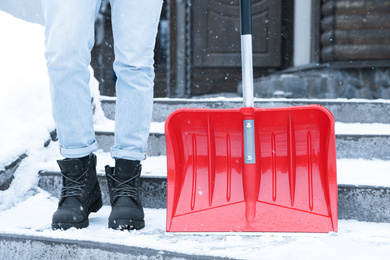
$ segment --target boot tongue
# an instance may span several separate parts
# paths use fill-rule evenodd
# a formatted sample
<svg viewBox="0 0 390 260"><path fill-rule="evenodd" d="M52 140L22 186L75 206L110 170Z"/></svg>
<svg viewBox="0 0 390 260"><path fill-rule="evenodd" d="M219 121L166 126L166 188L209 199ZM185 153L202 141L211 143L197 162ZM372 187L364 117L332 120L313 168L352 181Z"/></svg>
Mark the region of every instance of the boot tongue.
<svg viewBox="0 0 390 260"><path fill-rule="evenodd" d="M128 179L136 175L137 174L137 170L140 163L140 161L136 161L121 159L117 159L115 165L114 176L121 179Z"/></svg>
<svg viewBox="0 0 390 260"><path fill-rule="evenodd" d="M69 177L77 177L81 175L82 169L82 164L80 160L78 159L67 159L69 158L62 160L58 160L57 162L61 170L62 174L63 174Z"/></svg>

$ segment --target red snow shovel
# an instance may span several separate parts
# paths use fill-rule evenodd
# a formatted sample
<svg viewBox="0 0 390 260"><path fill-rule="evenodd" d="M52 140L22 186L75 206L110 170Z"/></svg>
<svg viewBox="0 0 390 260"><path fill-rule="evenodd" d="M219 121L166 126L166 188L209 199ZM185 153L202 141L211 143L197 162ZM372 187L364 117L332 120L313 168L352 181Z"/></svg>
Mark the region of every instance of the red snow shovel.
<svg viewBox="0 0 390 260"><path fill-rule="evenodd" d="M251 31L251 0L241 0L241 37L244 107L235 109L195 109L183 108L172 113L167 119L165 128L167 157L167 215L166 230L173 232L221 231L290 232L324 232L337 231L337 191L335 134L333 116L326 108L316 105L266 109L254 108L253 93L252 46Z"/></svg>

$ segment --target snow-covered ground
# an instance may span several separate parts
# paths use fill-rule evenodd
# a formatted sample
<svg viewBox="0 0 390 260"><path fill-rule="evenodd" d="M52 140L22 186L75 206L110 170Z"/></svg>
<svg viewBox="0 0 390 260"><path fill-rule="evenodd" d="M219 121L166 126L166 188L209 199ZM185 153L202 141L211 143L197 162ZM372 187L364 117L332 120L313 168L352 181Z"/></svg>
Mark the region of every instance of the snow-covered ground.
<svg viewBox="0 0 390 260"><path fill-rule="evenodd" d="M43 53L44 49L43 27L20 20L0 11L0 71L1 75L0 90L0 170L2 170L24 152L28 155L15 173L15 178L7 191L0 191L0 233L18 234L80 240L96 241L165 250L170 250L190 254L222 256L246 259L388 259L390 250L390 224L382 223L369 223L350 220L339 220L339 233L320 234L252 233L209 233L195 234L187 233L181 234L165 232L165 209L146 209L146 228L140 231L122 232L107 229L107 218L111 209L105 205L97 214L91 214L89 227L81 230L55 231L50 230L51 217L56 208L58 200L37 187L39 170L58 170L55 160L61 157L58 151L58 143L53 142L46 148L42 145L50 137L49 133L55 128L51 114L49 87ZM390 186L390 161L338 160L338 184L345 184ZM364 125L337 123L336 129L340 134L359 129L360 133L389 133L390 126L377 124ZM144 163L144 175L166 175L166 157L150 157ZM97 101L95 119L96 129L106 129L112 127L113 122L105 119ZM101 172L104 165L114 163L109 154L98 151L98 168ZM90 84L94 96L98 97L97 82L93 77ZM164 127L160 124L153 124L152 132L161 132ZM371 178L366 178L369 171Z"/></svg>
<svg viewBox="0 0 390 260"><path fill-rule="evenodd" d="M73 229L66 231L52 231L50 227L51 215L56 208L57 201L44 192L39 192L35 195L30 197L9 210L0 212L1 225L0 232L4 233L21 234L58 238L105 242L123 245L151 248L159 250L173 250L177 252L198 255L211 255L245 259L362 259L388 259L390 250L390 224L364 223L351 220L347 221L343 220L339 221L339 232L328 234L302 234L270 233L205 233L201 234L185 233L165 233L165 210L157 209L146 209L146 227L139 231L123 232L107 229L107 217L110 211L109 207L105 206L98 213L90 215L90 224L88 228L79 230ZM28 211L28 218L25 217Z"/></svg>

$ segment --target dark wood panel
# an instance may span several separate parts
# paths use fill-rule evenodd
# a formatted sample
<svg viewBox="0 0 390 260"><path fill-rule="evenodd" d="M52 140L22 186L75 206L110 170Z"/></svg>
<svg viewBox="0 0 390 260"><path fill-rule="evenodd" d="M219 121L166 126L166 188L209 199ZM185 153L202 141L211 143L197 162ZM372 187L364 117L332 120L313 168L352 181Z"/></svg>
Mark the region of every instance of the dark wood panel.
<svg viewBox="0 0 390 260"><path fill-rule="evenodd" d="M369 0L371 1L361 0L349 1L347 0L343 1L337 0L339 1L328 1L323 4L322 11L322 16L328 16L333 14L336 9L338 14L343 14L347 15L354 14L362 14L364 15L368 13L373 14L386 14L390 12L390 1L382 0Z"/></svg>
<svg viewBox="0 0 390 260"><path fill-rule="evenodd" d="M390 14L382 15L370 15L343 15L331 16L323 18L321 23L322 27L322 30L326 31L331 30L335 27L339 30L349 30L370 29L374 28L381 29L390 28Z"/></svg>
<svg viewBox="0 0 390 260"><path fill-rule="evenodd" d="M390 1L364 0L350 0L336 1L324 1L322 6L321 35L321 58L323 62L348 61L383 60L390 59Z"/></svg>
<svg viewBox="0 0 390 260"><path fill-rule="evenodd" d="M330 31L322 34L321 39L321 45L328 45L335 44L339 45L358 44L372 44L376 45L381 44L385 45L388 44L390 49L390 29L368 29L370 30L364 29L366 30L342 30Z"/></svg>
<svg viewBox="0 0 390 260"><path fill-rule="evenodd" d="M390 60L390 49L389 45L335 45L333 46L327 46L322 49L322 56L324 60L386 60Z"/></svg>
<svg viewBox="0 0 390 260"><path fill-rule="evenodd" d="M240 22L239 1L223 0L192 0L193 30L192 36L193 40L193 66L198 67L236 67L241 66L240 39ZM268 0L253 0L252 5L253 63L255 67L281 67L281 0L276 0L272 1Z"/></svg>

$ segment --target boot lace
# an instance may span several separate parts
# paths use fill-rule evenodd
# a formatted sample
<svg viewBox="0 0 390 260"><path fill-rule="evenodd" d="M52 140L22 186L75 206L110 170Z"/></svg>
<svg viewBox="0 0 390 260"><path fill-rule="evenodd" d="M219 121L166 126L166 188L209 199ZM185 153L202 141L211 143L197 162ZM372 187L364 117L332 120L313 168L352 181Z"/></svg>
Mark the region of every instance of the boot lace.
<svg viewBox="0 0 390 260"><path fill-rule="evenodd" d="M116 185L113 186L116 186L112 188L113 196L113 200L114 200L119 197L130 197L136 200L137 200L137 188L132 185L131 186L131 181L132 181L141 175L138 174L133 177L127 180L122 182L117 179L111 175L106 175L109 176L111 178Z"/></svg>
<svg viewBox="0 0 390 260"><path fill-rule="evenodd" d="M66 198L67 197L80 196L82 195L82 191L85 189L86 185L81 182L81 181L88 171L89 169L88 167L85 172L79 177L76 179L72 179L61 173L62 176L68 181L67 185L64 185L62 189L62 197Z"/></svg>

